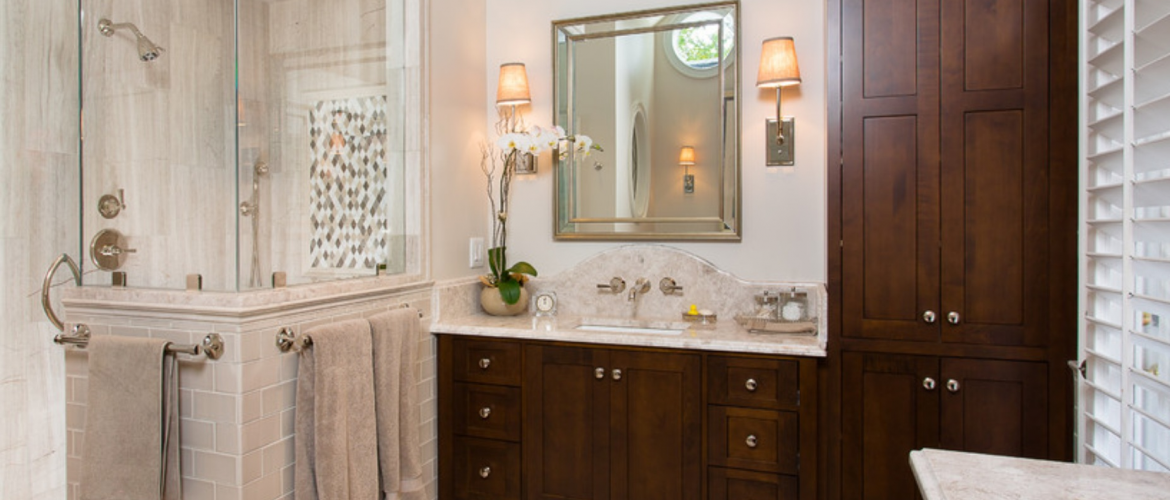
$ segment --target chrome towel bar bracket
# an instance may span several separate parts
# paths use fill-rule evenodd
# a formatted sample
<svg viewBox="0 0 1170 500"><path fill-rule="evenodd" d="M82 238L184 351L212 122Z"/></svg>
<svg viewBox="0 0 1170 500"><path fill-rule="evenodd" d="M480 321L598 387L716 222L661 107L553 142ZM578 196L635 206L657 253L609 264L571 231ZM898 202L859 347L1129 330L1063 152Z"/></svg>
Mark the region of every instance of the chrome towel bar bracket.
<svg viewBox="0 0 1170 500"><path fill-rule="evenodd" d="M293 328L289 327L283 327L277 332L275 343L281 352L300 351L312 346L313 342L311 336L307 335L297 335ZM405 309L412 308L408 303L403 303L398 308ZM425 316L420 309L417 316L421 319Z"/></svg>

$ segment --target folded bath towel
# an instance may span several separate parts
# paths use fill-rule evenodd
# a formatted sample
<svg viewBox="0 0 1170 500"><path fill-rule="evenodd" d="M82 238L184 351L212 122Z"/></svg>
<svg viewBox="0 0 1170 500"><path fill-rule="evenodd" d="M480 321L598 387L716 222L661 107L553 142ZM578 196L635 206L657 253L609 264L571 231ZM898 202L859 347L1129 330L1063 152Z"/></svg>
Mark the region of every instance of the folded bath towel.
<svg viewBox="0 0 1170 500"><path fill-rule="evenodd" d="M376 315L369 319L373 341L373 362L375 374L375 394L378 434L378 452L381 488L384 500L413 500L425 498L425 493L422 472L420 442L418 429L420 420L416 383L416 348L419 338L419 319L417 309L407 308Z"/></svg>
<svg viewBox="0 0 1170 500"><path fill-rule="evenodd" d="M179 452L178 378L175 357L165 352L167 340L109 336L93 336L88 343L88 397L80 495L81 500L177 500L181 498Z"/></svg>
<svg viewBox="0 0 1170 500"><path fill-rule="evenodd" d="M302 351L299 357L295 418L295 500L376 500L378 496L378 474L370 327L368 322L362 318L314 328L305 332L312 340L312 346Z"/></svg>

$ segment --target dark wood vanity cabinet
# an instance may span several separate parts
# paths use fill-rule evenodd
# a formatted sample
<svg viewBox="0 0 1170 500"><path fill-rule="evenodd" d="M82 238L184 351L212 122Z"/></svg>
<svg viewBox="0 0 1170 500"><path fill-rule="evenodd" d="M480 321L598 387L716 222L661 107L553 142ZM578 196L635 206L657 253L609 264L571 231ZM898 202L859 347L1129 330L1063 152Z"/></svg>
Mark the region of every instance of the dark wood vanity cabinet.
<svg viewBox="0 0 1170 500"><path fill-rule="evenodd" d="M693 351L565 344L523 340L499 340L439 334L439 401L440 499L518 498L533 499L788 500L816 498L816 359L718 354Z"/></svg>

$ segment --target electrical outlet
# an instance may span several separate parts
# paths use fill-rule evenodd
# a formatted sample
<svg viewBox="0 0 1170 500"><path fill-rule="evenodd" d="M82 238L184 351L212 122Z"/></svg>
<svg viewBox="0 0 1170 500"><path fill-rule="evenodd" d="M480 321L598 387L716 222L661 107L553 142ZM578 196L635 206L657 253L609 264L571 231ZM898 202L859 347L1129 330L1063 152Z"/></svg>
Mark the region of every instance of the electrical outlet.
<svg viewBox="0 0 1170 500"><path fill-rule="evenodd" d="M474 237L470 239L469 246L469 268L480 268L484 266L484 258L485 254L484 243L484 238L480 237Z"/></svg>

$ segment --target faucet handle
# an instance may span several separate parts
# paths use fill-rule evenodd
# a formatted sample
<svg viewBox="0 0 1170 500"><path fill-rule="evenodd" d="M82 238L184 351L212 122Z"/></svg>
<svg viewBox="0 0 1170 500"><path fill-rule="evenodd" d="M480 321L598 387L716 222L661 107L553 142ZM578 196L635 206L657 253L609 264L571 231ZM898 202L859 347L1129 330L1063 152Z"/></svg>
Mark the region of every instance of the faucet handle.
<svg viewBox="0 0 1170 500"><path fill-rule="evenodd" d="M611 293L617 294L625 290L626 286L625 280L619 277L613 277L608 284L598 284L596 285L599 290L607 290Z"/></svg>
<svg viewBox="0 0 1170 500"><path fill-rule="evenodd" d="M679 292L683 292L683 287L678 285L674 279L669 277L665 277L660 280L659 284L659 288L664 295L670 295Z"/></svg>

